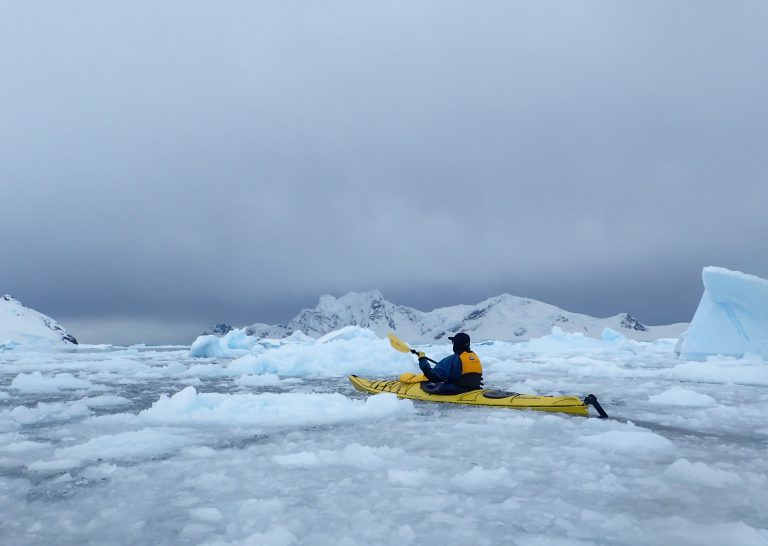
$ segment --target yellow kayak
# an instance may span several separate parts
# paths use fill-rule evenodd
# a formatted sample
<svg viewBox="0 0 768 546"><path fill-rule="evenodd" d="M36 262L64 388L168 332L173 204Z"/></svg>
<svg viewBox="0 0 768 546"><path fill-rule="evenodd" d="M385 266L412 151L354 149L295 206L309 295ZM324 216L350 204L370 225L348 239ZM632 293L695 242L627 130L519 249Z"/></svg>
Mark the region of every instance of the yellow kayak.
<svg viewBox="0 0 768 546"><path fill-rule="evenodd" d="M401 398L425 401L481 406L485 406L567 413L584 416L588 415L588 405L593 405L602 417L607 417L594 396L590 395L584 399L574 396L537 396L485 389L450 395L433 394L425 392L421 387L421 383L407 382L396 380L369 380L351 374L348 379L357 390L371 394L392 393Z"/></svg>

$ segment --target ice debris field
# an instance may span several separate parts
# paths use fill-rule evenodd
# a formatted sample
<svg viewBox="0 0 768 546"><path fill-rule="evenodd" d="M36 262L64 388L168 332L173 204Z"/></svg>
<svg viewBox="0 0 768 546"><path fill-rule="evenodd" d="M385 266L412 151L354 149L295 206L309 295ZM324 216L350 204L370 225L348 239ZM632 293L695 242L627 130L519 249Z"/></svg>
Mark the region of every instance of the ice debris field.
<svg viewBox="0 0 768 546"><path fill-rule="evenodd" d="M487 342L473 345L486 367L486 386L527 393L598 395L612 419L412 402L389 395L366 396L353 390L345 376L390 377L416 369L415 358L397 352L370 331L351 326L317 340L298 335L282 340L256 340L234 330L226 338L202 337L191 347L86 347L59 353L0 351L0 543L19 546L37 544L261 544L268 545L451 544L588 545L593 544L768 545L768 364L761 356L711 357L701 362L681 361L674 352L677 339L637 343L608 330L600 340L560 331L525 343ZM448 343L419 347L435 359L449 354Z"/></svg>

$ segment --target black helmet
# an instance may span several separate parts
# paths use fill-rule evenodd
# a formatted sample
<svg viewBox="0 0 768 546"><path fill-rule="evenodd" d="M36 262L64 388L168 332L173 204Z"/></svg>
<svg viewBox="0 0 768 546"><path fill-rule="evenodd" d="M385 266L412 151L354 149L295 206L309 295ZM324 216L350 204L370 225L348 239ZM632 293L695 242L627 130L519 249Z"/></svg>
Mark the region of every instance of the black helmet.
<svg viewBox="0 0 768 546"><path fill-rule="evenodd" d="M453 342L454 347L464 348L470 346L470 339L469 335L463 332L459 332L453 336L447 338Z"/></svg>

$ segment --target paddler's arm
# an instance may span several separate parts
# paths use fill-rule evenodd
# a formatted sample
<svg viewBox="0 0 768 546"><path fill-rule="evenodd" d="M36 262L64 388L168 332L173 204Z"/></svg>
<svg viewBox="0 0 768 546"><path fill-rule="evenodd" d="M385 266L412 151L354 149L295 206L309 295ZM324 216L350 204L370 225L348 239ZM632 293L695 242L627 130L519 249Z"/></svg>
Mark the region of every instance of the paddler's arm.
<svg viewBox="0 0 768 546"><path fill-rule="evenodd" d="M448 380L448 377L443 378L443 370L450 369L450 361L453 355L446 357L437 364L434 369L430 365L428 360L421 352L419 355L419 367L430 382L444 382Z"/></svg>

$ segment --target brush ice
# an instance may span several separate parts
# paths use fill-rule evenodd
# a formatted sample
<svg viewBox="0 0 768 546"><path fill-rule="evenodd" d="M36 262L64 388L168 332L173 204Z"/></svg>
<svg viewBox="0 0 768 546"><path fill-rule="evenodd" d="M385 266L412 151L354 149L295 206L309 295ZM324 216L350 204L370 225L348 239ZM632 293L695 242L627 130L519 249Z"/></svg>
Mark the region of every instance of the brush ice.
<svg viewBox="0 0 768 546"><path fill-rule="evenodd" d="M702 273L704 292L689 328L680 345L680 357L694 360L703 359L710 355L724 355L740 357L748 353L755 353L768 358L768 280L751 275L716 267L705 267Z"/></svg>

